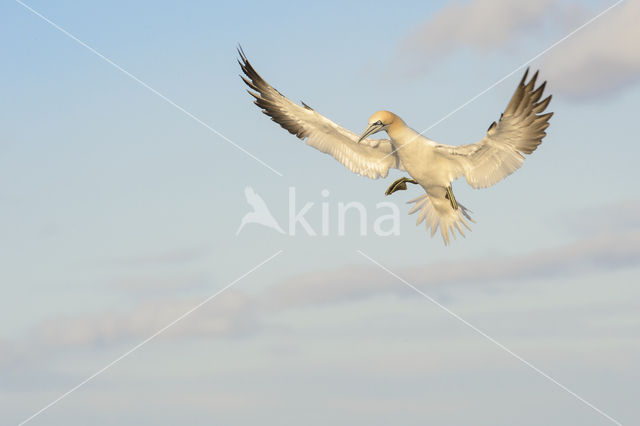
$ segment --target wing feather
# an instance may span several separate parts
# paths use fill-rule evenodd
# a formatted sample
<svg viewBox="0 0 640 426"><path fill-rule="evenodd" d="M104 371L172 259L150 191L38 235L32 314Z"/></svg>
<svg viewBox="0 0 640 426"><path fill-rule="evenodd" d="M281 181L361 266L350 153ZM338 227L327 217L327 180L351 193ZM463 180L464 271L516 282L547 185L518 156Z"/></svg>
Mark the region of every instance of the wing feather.
<svg viewBox="0 0 640 426"><path fill-rule="evenodd" d="M499 121L490 126L485 137L478 143L456 147L439 144L438 148L448 153L462 164L463 173L468 183L475 188L482 188L490 186L500 181L522 166L524 160L524 154L531 154L540 144L546 133L553 112L543 114L551 100L551 95L540 101L546 86L546 82L535 88L538 72L527 82L528 68L524 75Z"/></svg>
<svg viewBox="0 0 640 426"><path fill-rule="evenodd" d="M301 106L291 101L266 82L255 70L246 57L243 51L239 49L240 58L239 63L245 76L240 76L249 88L248 92L255 98L254 103L268 116L282 127L302 140L306 139L306 143L324 153L329 154L352 171L361 175L374 179L381 177L386 177L390 168L402 168L401 164L391 145L390 141L385 139L372 139L368 138L358 143L359 136L328 119L314 110L303 102Z"/></svg>

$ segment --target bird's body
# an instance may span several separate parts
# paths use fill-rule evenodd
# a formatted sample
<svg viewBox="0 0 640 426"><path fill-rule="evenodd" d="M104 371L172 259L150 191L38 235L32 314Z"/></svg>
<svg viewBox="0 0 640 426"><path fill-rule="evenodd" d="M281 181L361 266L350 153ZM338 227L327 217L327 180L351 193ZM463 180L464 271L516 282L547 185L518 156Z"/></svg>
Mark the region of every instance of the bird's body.
<svg viewBox="0 0 640 426"><path fill-rule="evenodd" d="M461 167L448 156L437 150L437 143L421 135L416 131L408 126L401 118L390 112L394 120L387 130L390 140L395 152L404 168L426 191L428 187L439 186L446 187L461 175Z"/></svg>
<svg viewBox="0 0 640 426"><path fill-rule="evenodd" d="M418 223L425 219L433 235L439 227L442 233L445 243L449 243L449 234L455 235L453 226L464 236L463 226L469 229L467 220L471 220L465 207L458 204L454 207L449 196L453 197L450 183L463 174L463 168L459 159L442 149L443 146L423 136L408 126L399 116L387 111L380 111L369 120L374 123L382 115L383 123L390 122L389 126L385 129L390 137L390 143L404 169L424 190L426 194L411 201L416 203L411 213L418 211Z"/></svg>
<svg viewBox="0 0 640 426"><path fill-rule="evenodd" d="M426 193L410 201L416 203L409 213L418 212L418 224L424 221L433 236L439 228L446 245L457 230L464 237L463 226L470 230L468 222L472 220L467 209L456 201L450 184L463 175L473 188L482 188L495 184L519 168L524 160L524 154L531 154L541 142L553 113L542 114L550 102L551 96L540 101L546 82L535 88L537 73L526 83L528 71L524 76L498 123L494 122L489 128L485 137L479 142L458 147L440 144L425 137L410 127L397 115L388 111L378 111L370 117L368 127L360 137L321 115L305 104L299 106L289 100L263 80L240 51L242 69L247 77L241 77L250 88L249 93L256 98L255 103L276 122L291 133L302 139L306 139L308 144L333 157L354 172L373 179L386 177L390 167L405 171L414 179L402 178L394 182L387 191L387 195L406 188L406 182L419 184ZM371 139L367 136L385 130L391 139Z"/></svg>

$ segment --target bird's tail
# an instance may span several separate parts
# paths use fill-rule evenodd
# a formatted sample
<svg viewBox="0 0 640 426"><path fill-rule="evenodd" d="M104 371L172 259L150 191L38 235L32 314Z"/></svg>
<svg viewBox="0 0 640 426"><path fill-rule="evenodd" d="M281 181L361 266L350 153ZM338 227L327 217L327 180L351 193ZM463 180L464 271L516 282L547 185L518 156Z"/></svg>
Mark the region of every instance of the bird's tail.
<svg viewBox="0 0 640 426"><path fill-rule="evenodd" d="M465 236L461 224L470 231L471 229L467 221L475 222L469 215L470 211L462 205L458 203L458 209L453 209L449 200L444 197L433 197L426 193L407 202L416 204L409 210L409 215L419 211L416 225L419 225L422 221L426 221L426 230L431 229L431 236L434 236L439 227L446 246L450 241L450 236L456 238L455 229L464 237Z"/></svg>

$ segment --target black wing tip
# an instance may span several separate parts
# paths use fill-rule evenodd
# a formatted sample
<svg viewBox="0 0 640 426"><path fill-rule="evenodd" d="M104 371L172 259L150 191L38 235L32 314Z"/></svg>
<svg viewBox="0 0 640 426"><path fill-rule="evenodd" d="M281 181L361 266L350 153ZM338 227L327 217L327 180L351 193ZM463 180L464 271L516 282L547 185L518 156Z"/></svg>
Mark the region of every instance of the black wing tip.
<svg viewBox="0 0 640 426"><path fill-rule="evenodd" d="M540 69L536 69L531 77L527 82L527 77L528 77L531 70L532 69L528 66L525 71L520 83L521 86L526 86L531 83L535 83L540 73ZM542 84L546 84L546 81L542 83Z"/></svg>
<svg viewBox="0 0 640 426"><path fill-rule="evenodd" d="M248 62L246 55L240 43L238 43L237 46L237 51L240 56L240 57L245 63Z"/></svg>
<svg viewBox="0 0 640 426"><path fill-rule="evenodd" d="M257 74L253 68L246 55L241 45L238 43L237 50L239 57L237 60L242 69L243 73L249 77L250 79L254 80L254 76L250 74Z"/></svg>
<svg viewBox="0 0 640 426"><path fill-rule="evenodd" d="M250 80L252 84L249 84L245 78L241 74L240 76L245 82L248 85L253 89L262 92L262 90L267 84L257 72L249 61L241 45L237 45L237 51L240 57L237 61L241 68L244 75Z"/></svg>
<svg viewBox="0 0 640 426"><path fill-rule="evenodd" d="M290 133L302 139L306 136L304 130L291 124L287 118L282 112L278 110L278 106L274 102L272 90L279 94L278 91L265 82L253 67L249 61L241 45L238 43L237 50L239 57L238 62L244 74L238 74L244 82L251 90L246 90L254 99L253 103L260 109L262 113L268 116L275 122ZM312 111L314 110L303 102L303 106L307 109Z"/></svg>
<svg viewBox="0 0 640 426"><path fill-rule="evenodd" d="M547 81L543 81L534 91L535 93L540 92L540 96L543 93L546 87L547 83Z"/></svg>
<svg viewBox="0 0 640 426"><path fill-rule="evenodd" d="M537 104L537 105L544 104L544 108L546 109L551 101L553 96L554 95L550 94L549 95Z"/></svg>
<svg viewBox="0 0 640 426"><path fill-rule="evenodd" d="M528 76L530 69L530 67L527 67L523 76L520 83L521 87L522 86L526 85L524 84Z"/></svg>

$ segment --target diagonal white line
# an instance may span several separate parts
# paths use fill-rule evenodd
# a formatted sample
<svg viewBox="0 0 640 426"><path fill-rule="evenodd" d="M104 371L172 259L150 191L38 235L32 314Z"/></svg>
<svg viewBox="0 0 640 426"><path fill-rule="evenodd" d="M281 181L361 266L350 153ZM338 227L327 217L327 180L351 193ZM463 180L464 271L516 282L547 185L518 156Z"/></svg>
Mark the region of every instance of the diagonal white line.
<svg viewBox="0 0 640 426"><path fill-rule="evenodd" d="M282 253L283 249L279 251L267 258L237 278L221 289L216 292L163 327L141 342L136 345L72 388L18 424L18 426L24 425L74 392L78 389L98 376L149 342L206 304L231 287Z"/></svg>
<svg viewBox="0 0 640 426"><path fill-rule="evenodd" d="M626 0L618 0L618 1L584 23L565 36L531 58L504 76L497 81L462 104L435 122L412 139L407 143L397 148L379 160L377 161L382 161L389 156L394 154L400 149L414 142L417 138L438 125L488 92L520 70L542 56L586 27Z"/></svg>
<svg viewBox="0 0 640 426"><path fill-rule="evenodd" d="M31 7L20 0L14 0L19 4L32 13L43 20L68 37L90 51L94 54L156 95L200 124L239 150L276 174L281 177L284 175L242 147L214 128L209 125L193 114L164 95L131 73L78 38Z"/></svg>
<svg viewBox="0 0 640 426"><path fill-rule="evenodd" d="M406 285L455 318L521 362L568 393L612 422L620 426L622 426L621 423L577 394L531 363L520 356L504 345L445 306L440 303L436 300L389 269L360 250L357 250L358 253Z"/></svg>

